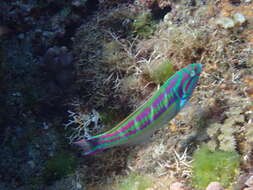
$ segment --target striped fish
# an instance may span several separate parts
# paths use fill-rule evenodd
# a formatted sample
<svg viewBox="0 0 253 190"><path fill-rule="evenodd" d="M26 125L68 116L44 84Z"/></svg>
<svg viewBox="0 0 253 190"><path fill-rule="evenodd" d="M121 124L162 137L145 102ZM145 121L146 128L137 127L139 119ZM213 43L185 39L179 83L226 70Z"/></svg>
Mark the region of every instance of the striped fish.
<svg viewBox="0 0 253 190"><path fill-rule="evenodd" d="M184 107L185 103L189 100L198 81L202 68L202 64L191 64L177 72L171 77L162 85L158 91L141 106L134 112L116 126L110 130L104 133L81 140L73 143L81 146L84 150L84 155L90 155L99 152L108 148L120 145L132 145L137 144L151 136L156 130L166 124Z"/></svg>

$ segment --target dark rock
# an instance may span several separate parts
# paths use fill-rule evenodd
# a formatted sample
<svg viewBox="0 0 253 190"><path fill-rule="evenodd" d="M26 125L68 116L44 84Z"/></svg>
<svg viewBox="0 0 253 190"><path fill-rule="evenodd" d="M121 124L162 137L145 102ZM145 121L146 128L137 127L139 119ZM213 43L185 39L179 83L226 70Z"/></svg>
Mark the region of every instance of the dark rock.
<svg viewBox="0 0 253 190"><path fill-rule="evenodd" d="M172 10L171 6L169 5L163 6L165 7L160 7L158 3L157 2L156 0L152 5L151 8L151 12L153 16L153 18L157 20L162 19L163 19L163 18L166 14Z"/></svg>
<svg viewBox="0 0 253 190"><path fill-rule="evenodd" d="M240 176L237 182L233 185L233 189L237 189L240 190L244 188L245 187L245 183L249 176L248 174L244 174L240 175Z"/></svg>
<svg viewBox="0 0 253 190"><path fill-rule="evenodd" d="M53 87L54 86L57 86L63 90L69 88L73 83L75 78L75 74L73 58L72 52L71 54L66 47L51 47L53 48L49 48L45 55L44 55L42 60L41 69L46 73L47 77L49 83L54 83Z"/></svg>
<svg viewBox="0 0 253 190"><path fill-rule="evenodd" d="M239 6L241 4L241 0L229 0L229 1L232 5Z"/></svg>

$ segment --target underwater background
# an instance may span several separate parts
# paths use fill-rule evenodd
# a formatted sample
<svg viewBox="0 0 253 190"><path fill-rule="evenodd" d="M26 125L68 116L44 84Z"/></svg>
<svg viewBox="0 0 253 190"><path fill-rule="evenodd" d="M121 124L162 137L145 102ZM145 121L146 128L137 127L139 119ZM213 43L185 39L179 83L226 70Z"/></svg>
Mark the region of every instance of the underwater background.
<svg viewBox="0 0 253 190"><path fill-rule="evenodd" d="M7 190L54 190L203 190L249 190L253 189L253 0L190 0L186 1L166 0L26 0L1 0L0 5L0 173L0 190ZM72 144L81 138L99 134L110 129L130 114L146 100L174 73L192 63L202 63L203 69L198 84L188 105L170 122L144 143L136 146L115 147L91 156L83 156L81 150Z"/></svg>

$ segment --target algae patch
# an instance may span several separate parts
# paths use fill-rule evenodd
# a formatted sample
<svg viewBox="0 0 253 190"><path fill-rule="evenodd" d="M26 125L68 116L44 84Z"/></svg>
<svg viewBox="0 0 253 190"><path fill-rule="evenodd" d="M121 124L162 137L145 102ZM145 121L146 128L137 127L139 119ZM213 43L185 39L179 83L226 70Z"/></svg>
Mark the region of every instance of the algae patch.
<svg viewBox="0 0 253 190"><path fill-rule="evenodd" d="M77 161L72 153L68 152L60 152L55 155L55 156L51 158L45 163L45 167L43 173L44 181L47 183L51 183L56 180L61 179L61 178L66 176L69 174L74 172L77 167L78 164Z"/></svg>
<svg viewBox="0 0 253 190"><path fill-rule="evenodd" d="M173 66L171 62L168 60L166 60L161 63L157 64L154 64L152 67L152 71L150 68L150 76L152 79L156 84L160 84L164 82L171 76L174 74Z"/></svg>
<svg viewBox="0 0 253 190"><path fill-rule="evenodd" d="M206 146L202 146L200 149L196 150L193 156L193 163L192 168L193 166L192 173L193 171L192 181L192 185L198 189L205 189L210 182L217 181L221 183L224 187L226 187L230 186L234 179L238 176L239 172L240 157L237 152L233 151L229 152L217 150L218 151L213 151L209 150Z"/></svg>
<svg viewBox="0 0 253 190"><path fill-rule="evenodd" d="M153 34L156 28L156 27L155 23L150 12L144 12L138 15L133 23L133 29L135 34L138 35L143 38L147 38L149 36Z"/></svg>
<svg viewBox="0 0 253 190"><path fill-rule="evenodd" d="M150 178L150 177L142 175L137 174L135 173L131 173L130 175L125 178L122 179L117 185L117 189L120 190L145 190L151 187L152 187L152 182Z"/></svg>

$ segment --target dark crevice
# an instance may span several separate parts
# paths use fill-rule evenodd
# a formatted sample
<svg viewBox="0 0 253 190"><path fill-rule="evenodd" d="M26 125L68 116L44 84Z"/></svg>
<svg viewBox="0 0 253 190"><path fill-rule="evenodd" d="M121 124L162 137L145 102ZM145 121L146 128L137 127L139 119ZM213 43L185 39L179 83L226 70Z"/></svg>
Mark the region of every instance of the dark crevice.
<svg viewBox="0 0 253 190"><path fill-rule="evenodd" d="M230 3L235 6L239 6L241 4L241 0L229 0Z"/></svg>
<svg viewBox="0 0 253 190"><path fill-rule="evenodd" d="M56 45L63 46L65 46L69 48L72 47L73 41L72 43L71 37L74 36L76 29L79 28L82 23L83 23L81 19L70 18L67 23L65 29L65 34L62 36L56 39L57 42ZM82 6L73 8L73 12L81 16L81 18L85 18L93 14L93 12L98 10L99 6L99 0L88 0L85 5L85 7Z"/></svg>
<svg viewBox="0 0 253 190"><path fill-rule="evenodd" d="M171 6L169 6L169 5L163 8L160 8L157 2L156 1L152 4L151 8L151 12L153 19L158 20L164 19L163 18L166 14L172 10Z"/></svg>
<svg viewBox="0 0 253 190"><path fill-rule="evenodd" d="M90 15L91 14L99 8L99 0L88 0L86 4L87 10L87 15Z"/></svg>

